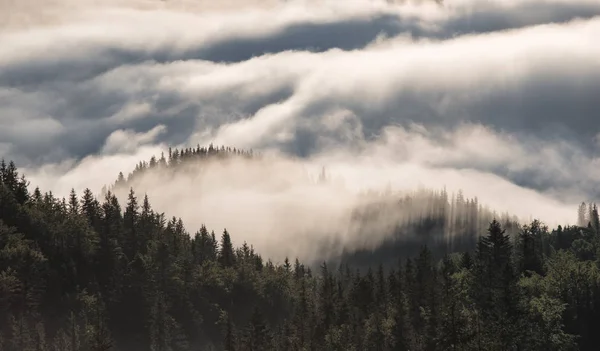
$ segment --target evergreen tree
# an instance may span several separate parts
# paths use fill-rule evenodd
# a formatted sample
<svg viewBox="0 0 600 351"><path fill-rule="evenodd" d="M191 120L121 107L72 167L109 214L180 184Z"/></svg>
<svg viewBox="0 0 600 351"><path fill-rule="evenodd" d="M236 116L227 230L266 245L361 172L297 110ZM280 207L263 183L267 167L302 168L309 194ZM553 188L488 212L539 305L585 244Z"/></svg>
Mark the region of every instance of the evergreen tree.
<svg viewBox="0 0 600 351"><path fill-rule="evenodd" d="M519 299L516 283L517 279L512 267L512 246L508 237L498 221L494 220L489 227L487 236L480 238L476 255L475 276L474 282L476 286L472 289L475 293L474 299L482 312L481 317L484 325L492 326L485 331L483 336L491 349L502 349L513 348L518 340L514 335L518 335ZM495 333L489 333L491 329Z"/></svg>
<svg viewBox="0 0 600 351"><path fill-rule="evenodd" d="M218 259L222 266L227 267L232 267L235 263L235 258L234 251L230 236L227 230L225 229L222 235L221 240L219 255Z"/></svg>
<svg viewBox="0 0 600 351"><path fill-rule="evenodd" d="M544 229L539 221L535 221L530 224L523 227L519 235L519 244L521 252L519 256L520 261L519 266L521 272L533 272L541 274L543 269L543 257L542 232L546 230Z"/></svg>
<svg viewBox="0 0 600 351"><path fill-rule="evenodd" d="M597 206L594 202L593 207L590 216L590 221L595 233L598 234L600 231L600 221Z"/></svg>
<svg viewBox="0 0 600 351"><path fill-rule="evenodd" d="M76 193L74 189L71 189L70 195L69 198L69 211L71 215L75 215L79 214L79 200Z"/></svg>
<svg viewBox="0 0 600 351"><path fill-rule="evenodd" d="M124 228L126 233L127 243L125 253L131 260L140 249L140 233L138 233L139 213L139 206L133 189L130 189L127 205L124 213L123 220Z"/></svg>

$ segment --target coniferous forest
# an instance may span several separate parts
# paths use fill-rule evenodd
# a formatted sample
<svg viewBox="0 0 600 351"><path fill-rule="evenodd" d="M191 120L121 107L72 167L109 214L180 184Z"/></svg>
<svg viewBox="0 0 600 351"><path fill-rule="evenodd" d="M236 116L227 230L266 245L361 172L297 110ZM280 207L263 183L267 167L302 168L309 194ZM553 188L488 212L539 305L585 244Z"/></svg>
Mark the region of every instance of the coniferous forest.
<svg viewBox="0 0 600 351"><path fill-rule="evenodd" d="M384 243L367 258L347 253L334 263L326 259L318 266L291 257L283 262L273 262L254 250L250 242L234 248L235 234L221 228L187 228L181 219L168 217L153 210L150 199L131 190L126 203L121 203L110 189L100 199L89 189L64 199L38 188L32 190L13 162L2 162L0 168L0 350L21 351L59 351L318 350L597 350L600 340L600 222L595 204L578 208L578 225L550 228L538 221L519 225L508 218L496 219L490 214L479 216L477 201L459 200L460 205L470 204L473 211L462 221L450 220L444 215L419 220L410 230L428 237L460 223L466 236L457 242L433 240L413 240L408 251L399 240ZM233 153L244 158L253 155L233 149L204 149L180 151L140 165L135 172L142 172L158 164L176 164L186 158ZM451 210L457 207L442 194L430 197L440 200ZM385 259L377 261L378 253L385 252ZM117 183L128 182L121 174Z"/></svg>

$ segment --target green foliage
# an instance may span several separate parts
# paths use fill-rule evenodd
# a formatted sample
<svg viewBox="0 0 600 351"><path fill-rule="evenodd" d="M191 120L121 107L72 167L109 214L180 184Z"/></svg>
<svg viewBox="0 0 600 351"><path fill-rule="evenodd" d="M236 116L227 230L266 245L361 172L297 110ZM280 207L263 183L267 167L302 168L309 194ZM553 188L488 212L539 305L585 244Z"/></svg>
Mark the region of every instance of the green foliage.
<svg viewBox="0 0 600 351"><path fill-rule="evenodd" d="M519 234L511 238L505 230L510 224L491 221L487 233L480 233L474 250L450 253L441 260L426 245L408 257L395 254L396 267L379 265L365 271L354 271L345 263L335 267L325 261L316 275L296 258L293 264L287 259L280 265L265 261L247 242L236 248L227 229L219 239L204 226L190 236L180 218L168 219L153 210L146 195L141 204L132 188L123 209L115 195L108 191L100 203L88 188L79 199L73 190L66 201L37 189L30 195L25 178L18 173L13 163L0 163L0 350L97 351L141 350L172 351L203 350L509 350L595 350L600 343L600 281L597 207L579 206L579 221L585 226L561 227L549 232L538 220L519 228ZM141 165L127 178L120 176L117 182L123 186L141 172L154 167L184 167L184 160L194 157L221 157L229 152L246 158L252 155L235 150L211 148L170 150L168 159L163 157ZM465 209L474 209L477 204L466 201Z"/></svg>

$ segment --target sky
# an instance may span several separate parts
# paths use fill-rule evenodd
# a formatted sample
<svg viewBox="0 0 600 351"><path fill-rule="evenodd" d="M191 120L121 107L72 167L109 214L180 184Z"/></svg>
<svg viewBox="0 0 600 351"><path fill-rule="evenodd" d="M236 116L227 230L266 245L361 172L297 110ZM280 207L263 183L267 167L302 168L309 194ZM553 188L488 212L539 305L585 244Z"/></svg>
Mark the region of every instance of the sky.
<svg viewBox="0 0 600 351"><path fill-rule="evenodd" d="M199 0L0 0L0 158L13 159L33 184L62 196L89 187L95 191L114 180L119 171L129 173L138 162L172 147L214 144L257 150L270 155L273 166L254 168L246 164L213 168L213 194L228 206L210 206L199 193L182 191L182 184L194 187L188 178L138 184L139 192L147 192L158 210L181 217L192 227L208 222L217 231L226 226L235 228L245 240L262 242L276 234L279 223L272 218L302 211L302 222L344 212L345 207L331 203L354 203L357 190L391 188L406 192L420 187L463 191L499 211L507 211L525 219L538 218L552 225L575 221L577 202L597 200L600 171L600 59L600 2L593 0L446 0L441 4L426 1L330 0L203 1ZM344 186L304 188L300 169L316 173L323 167ZM280 179L286 187L256 186L260 179ZM259 234L244 217L263 222ZM237 189L218 179L227 178L244 186ZM300 211L294 198L310 199ZM301 234L290 224L291 238ZM239 180L251 173L256 182Z"/></svg>

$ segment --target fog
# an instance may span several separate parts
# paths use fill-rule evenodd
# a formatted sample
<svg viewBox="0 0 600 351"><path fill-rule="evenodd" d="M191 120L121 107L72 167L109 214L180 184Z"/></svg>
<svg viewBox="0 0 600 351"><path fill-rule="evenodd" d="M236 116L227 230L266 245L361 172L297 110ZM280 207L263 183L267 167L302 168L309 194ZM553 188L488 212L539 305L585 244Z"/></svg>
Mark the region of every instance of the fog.
<svg viewBox="0 0 600 351"><path fill-rule="evenodd" d="M373 245L383 238L353 237L348 225L349 210L369 199L359 194L367 190L413 193L418 188L460 190L496 211L513 213L524 221L537 217L552 225L574 222L577 203L598 199L598 119L600 88L600 3L592 0L496 0L492 1L446 0L441 6L433 2L337 1L144 1L0 0L0 157L15 160L33 184L62 195L89 187L99 194L101 187L114 181L119 172L129 173L137 163L172 147L214 144L261 151L269 161L203 165L199 175L180 174L166 181L160 173L138 180L137 194L149 193L151 204L168 215L181 216L192 233L203 223L218 232L227 227L237 245L246 240L267 256L280 257L281 253L311 256L313 238L334 234L350 245ZM332 182L314 182L323 166ZM404 218L405 213L395 213L389 222Z"/></svg>
<svg viewBox="0 0 600 351"><path fill-rule="evenodd" d="M357 248L374 249L398 227L402 227L435 214L436 209L426 189L435 189L443 183L449 192L447 216L455 220L468 214L461 209L450 209L453 197L463 189L466 196L477 197L496 210L498 220L503 212L510 212L525 221L534 215L553 223L564 223L573 218L573 209L577 204L565 205L535 192L521 188L496 176L474 172L440 168L436 169L418 164L398 161L373 154L374 149L353 154L354 161L344 159L341 155L321 155L319 159L295 159L271 153L251 159L237 157L213 160L187 161L175 171L171 169L154 168L133 176L125 185L109 189L115 192L124 207L131 187L141 197L146 193L157 211L171 215L182 216L192 233L203 224L217 232L225 228L233 235L237 245L245 241L280 263L286 257L300 257L307 262ZM354 220L355 211L366 210L371 204L382 210L375 217L366 221ZM492 218L492 213L482 213L479 228L483 233ZM447 240L452 240L452 236L465 233L448 227L445 234ZM412 197L409 207L396 205L406 196ZM323 253L323 245L327 245L327 253ZM411 232L402 233L404 239Z"/></svg>

